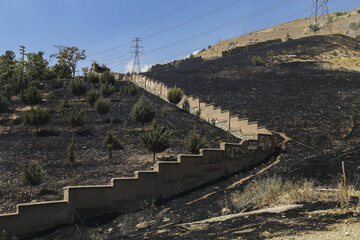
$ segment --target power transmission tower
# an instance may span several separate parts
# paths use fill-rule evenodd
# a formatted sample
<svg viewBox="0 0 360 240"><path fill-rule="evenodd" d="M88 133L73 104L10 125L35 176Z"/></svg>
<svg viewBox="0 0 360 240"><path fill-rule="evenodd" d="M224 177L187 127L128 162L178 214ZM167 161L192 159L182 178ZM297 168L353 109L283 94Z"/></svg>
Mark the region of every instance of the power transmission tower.
<svg viewBox="0 0 360 240"><path fill-rule="evenodd" d="M25 46L20 46L20 53L22 57L21 58L21 80L23 80L24 70L24 60L25 50Z"/></svg>
<svg viewBox="0 0 360 240"><path fill-rule="evenodd" d="M311 17L314 16L315 18L315 27L320 28L320 25L322 25L322 27L328 27L330 31L332 31L331 22L332 22L329 14L328 7L328 1L330 0L312 0L312 8Z"/></svg>
<svg viewBox="0 0 360 240"><path fill-rule="evenodd" d="M144 47L140 46L140 42L142 42L142 40L138 37L137 37L132 41L135 42L135 46L131 47L135 49L133 53L135 54L133 63L132 72L133 73L140 73L141 71L141 67L139 58L139 54L142 53L139 49Z"/></svg>

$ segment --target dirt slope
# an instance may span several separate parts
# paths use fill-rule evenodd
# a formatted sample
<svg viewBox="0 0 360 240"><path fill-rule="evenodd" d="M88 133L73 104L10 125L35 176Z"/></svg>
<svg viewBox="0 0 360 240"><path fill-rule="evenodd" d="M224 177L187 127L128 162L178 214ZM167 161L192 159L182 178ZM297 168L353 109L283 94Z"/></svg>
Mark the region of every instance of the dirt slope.
<svg viewBox="0 0 360 240"><path fill-rule="evenodd" d="M309 29L309 25L314 24L314 17L299 19L254 32L235 38L222 41L212 46L211 48L197 54L196 56L200 56L206 59L217 57L220 57L223 51L239 46L243 46L277 38L285 40L288 34L291 38L296 39L308 36L313 36L314 34ZM360 24L360 7L351 11L345 12L331 13L329 15L332 20L331 29L325 26L323 21L320 22L320 29L317 33L317 35L337 34L342 34L354 37L360 35L360 27L356 28L351 28L350 25L353 22Z"/></svg>

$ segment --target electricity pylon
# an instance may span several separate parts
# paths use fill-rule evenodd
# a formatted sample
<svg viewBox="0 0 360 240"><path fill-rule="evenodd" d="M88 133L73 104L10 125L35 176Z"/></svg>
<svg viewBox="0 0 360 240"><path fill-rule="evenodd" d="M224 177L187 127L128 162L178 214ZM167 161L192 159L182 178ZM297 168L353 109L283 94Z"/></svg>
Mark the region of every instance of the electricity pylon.
<svg viewBox="0 0 360 240"><path fill-rule="evenodd" d="M328 6L328 1L330 0L312 0L312 8L311 17L314 16L315 18L315 26L319 28L320 28L320 24L324 27L328 27L330 31L332 31L331 24L331 20L329 15Z"/></svg>
<svg viewBox="0 0 360 240"><path fill-rule="evenodd" d="M141 71L140 60L139 60L140 48L144 48L141 46L140 47L140 43L142 40L138 37L137 37L132 41L135 42L135 46L131 47L135 49L133 53L135 54L133 63L132 72L133 73L140 73Z"/></svg>

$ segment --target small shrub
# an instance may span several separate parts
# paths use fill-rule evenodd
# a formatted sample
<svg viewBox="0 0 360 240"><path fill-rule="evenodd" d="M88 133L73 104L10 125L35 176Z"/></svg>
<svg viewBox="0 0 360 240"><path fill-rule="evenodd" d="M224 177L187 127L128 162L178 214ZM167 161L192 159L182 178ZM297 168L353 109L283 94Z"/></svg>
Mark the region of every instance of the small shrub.
<svg viewBox="0 0 360 240"><path fill-rule="evenodd" d="M143 127L145 123L149 123L150 122L154 119L155 115L155 111L149 100L143 96L138 100L138 101L133 107L131 111L130 115L132 119L137 121L141 123L142 125L142 130L143 132Z"/></svg>
<svg viewBox="0 0 360 240"><path fill-rule="evenodd" d="M309 24L309 29L313 32L315 33L320 30L320 29L319 25L315 24L311 24L310 26Z"/></svg>
<svg viewBox="0 0 360 240"><path fill-rule="evenodd" d="M284 55L288 55L288 51L287 50L283 50L282 53Z"/></svg>
<svg viewBox="0 0 360 240"><path fill-rule="evenodd" d="M303 49L304 49L302 45L298 44L300 45L297 45L297 54L302 54L303 53Z"/></svg>
<svg viewBox="0 0 360 240"><path fill-rule="evenodd" d="M103 115L107 114L109 112L111 105L111 100L108 98L100 98L102 97L98 98L96 102L95 103L95 110L98 114L102 116Z"/></svg>
<svg viewBox="0 0 360 240"><path fill-rule="evenodd" d="M356 22L352 22L349 24L349 28L355 31L359 29L360 27L360 22L358 25Z"/></svg>
<svg viewBox="0 0 360 240"><path fill-rule="evenodd" d="M107 148L108 154L109 159L112 158L112 150L122 150L123 148L123 147L118 139L114 134L115 133L107 132L107 134L104 140L103 141L103 145Z"/></svg>
<svg viewBox="0 0 360 240"><path fill-rule="evenodd" d="M83 110L79 110L81 111L70 111L65 117L66 121L68 122L70 126L74 128L77 127L83 126L85 123L86 122L84 114L86 112Z"/></svg>
<svg viewBox="0 0 360 240"><path fill-rule="evenodd" d="M80 96L85 94L86 92L86 85L83 80L79 77L75 77L75 78L70 80L70 92L75 96L80 97Z"/></svg>
<svg viewBox="0 0 360 240"><path fill-rule="evenodd" d="M286 36L285 40L287 41L291 38L289 33L287 33Z"/></svg>
<svg viewBox="0 0 360 240"><path fill-rule="evenodd" d="M28 162L30 163L24 166L23 165L22 178L24 183L31 186L36 186L40 184L42 180L42 169L41 165L33 163L34 162Z"/></svg>
<svg viewBox="0 0 360 240"><path fill-rule="evenodd" d="M135 84L131 84L126 88L126 92L131 95L134 96L138 94L139 90L139 89Z"/></svg>
<svg viewBox="0 0 360 240"><path fill-rule="evenodd" d="M168 91L167 99L168 97L169 102L170 102L176 105L177 104L180 102L183 96L183 91L179 88L177 88L176 86L172 88Z"/></svg>
<svg viewBox="0 0 360 240"><path fill-rule="evenodd" d="M200 149L203 148L207 147L206 140L205 138L202 138L196 130L196 128L193 129L193 130L188 133L188 135L185 140L185 147L186 151L190 152L193 154L198 154Z"/></svg>
<svg viewBox="0 0 360 240"><path fill-rule="evenodd" d="M99 77L97 75L93 73L89 73L87 77L88 81L92 83L93 84L98 84L99 82Z"/></svg>
<svg viewBox="0 0 360 240"><path fill-rule="evenodd" d="M0 237L2 237L0 239L3 240L10 240L10 239L8 236L7 232L4 230L3 230ZM12 240L17 240L17 239L14 235L11 239Z"/></svg>
<svg viewBox="0 0 360 240"><path fill-rule="evenodd" d="M263 57L258 56L254 56L252 59L254 65L257 66L264 65L265 64L263 59L261 58Z"/></svg>
<svg viewBox="0 0 360 240"><path fill-rule="evenodd" d="M156 157L156 153L159 153L164 151L170 147L171 140L171 136L172 132L170 130L166 130L163 126L158 126L154 120L153 123L151 127L144 133L140 136L141 141L144 146L151 152L153 153L153 161L155 164Z"/></svg>
<svg viewBox="0 0 360 240"><path fill-rule="evenodd" d="M155 216L157 209L154 198L152 198L151 202L149 202L145 200L140 203L141 210L145 212L146 216L149 216L153 221L155 218Z"/></svg>
<svg viewBox="0 0 360 240"><path fill-rule="evenodd" d="M69 102L66 96L65 96L62 100L60 104L57 109L57 110L62 116L66 116L67 115L71 112L73 112L75 108L73 104Z"/></svg>
<svg viewBox="0 0 360 240"><path fill-rule="evenodd" d="M168 110L166 106L164 106L161 111L161 116L164 121L166 119Z"/></svg>
<svg viewBox="0 0 360 240"><path fill-rule="evenodd" d="M31 86L26 89L22 91L21 90L20 97L21 101L26 104L35 105L40 103L42 99L42 93L40 90L33 86Z"/></svg>
<svg viewBox="0 0 360 240"><path fill-rule="evenodd" d="M101 75L100 82L102 84L106 83L108 84L115 85L115 76L108 70L107 70Z"/></svg>
<svg viewBox="0 0 360 240"><path fill-rule="evenodd" d="M100 92L97 90L93 88L88 92L87 96L87 100L88 102L91 106L95 106L94 105L96 101L99 97L100 96Z"/></svg>
<svg viewBox="0 0 360 240"><path fill-rule="evenodd" d="M1 93L0 98L0 113L4 113L9 111L9 102L7 98L3 95Z"/></svg>
<svg viewBox="0 0 360 240"><path fill-rule="evenodd" d="M71 143L67 146L66 151L66 155L68 159L71 163L75 162L75 155L73 149L73 143Z"/></svg>
<svg viewBox="0 0 360 240"><path fill-rule="evenodd" d="M275 56L275 51L273 50L269 50L268 52L267 50L267 55L268 57L272 57Z"/></svg>
<svg viewBox="0 0 360 240"><path fill-rule="evenodd" d="M201 108L197 109L195 112L195 116L199 117L200 119L201 113Z"/></svg>
<svg viewBox="0 0 360 240"><path fill-rule="evenodd" d="M115 87L109 83L105 82L106 83L101 83L100 87L100 91L103 97L108 97L112 95L115 91Z"/></svg>
<svg viewBox="0 0 360 240"><path fill-rule="evenodd" d="M32 107L30 111L25 112L24 117L25 123L27 123L31 125L36 127L37 133L39 130L39 128L40 126L45 124L50 121L50 113L48 108L43 108L39 106L34 106L36 107Z"/></svg>
<svg viewBox="0 0 360 240"><path fill-rule="evenodd" d="M336 12L336 16L338 17L344 15L346 13L344 12Z"/></svg>

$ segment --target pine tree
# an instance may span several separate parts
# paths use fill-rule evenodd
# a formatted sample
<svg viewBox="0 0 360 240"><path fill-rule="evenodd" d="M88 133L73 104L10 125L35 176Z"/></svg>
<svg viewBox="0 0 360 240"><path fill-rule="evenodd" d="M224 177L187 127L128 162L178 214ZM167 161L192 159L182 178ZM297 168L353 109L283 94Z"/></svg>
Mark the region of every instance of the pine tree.
<svg viewBox="0 0 360 240"><path fill-rule="evenodd" d="M207 147L206 140L206 139L201 137L197 131L195 127L194 129L190 131L186 139L185 140L185 147L186 151L190 152L193 154L198 154L200 149L203 148Z"/></svg>
<svg viewBox="0 0 360 240"><path fill-rule="evenodd" d="M154 118L155 116L155 112L154 108L151 104L149 100L143 96L138 100L138 101L133 107L131 111L130 115L132 119L137 121L141 123L142 125L142 132L143 130L144 124L147 123L151 122Z"/></svg>
<svg viewBox="0 0 360 240"><path fill-rule="evenodd" d="M43 108L39 106L34 106L36 107L32 107L29 111L25 112L24 119L26 121L24 122L36 127L36 131L39 132L39 129L40 125L43 125L50 121L50 112L48 108Z"/></svg>
<svg viewBox="0 0 360 240"><path fill-rule="evenodd" d="M179 88L177 88L176 86L172 88L168 91L167 99L168 97L169 102L170 102L176 105L177 104L182 100L183 94L182 90Z"/></svg>
<svg viewBox="0 0 360 240"><path fill-rule="evenodd" d="M156 154L164 151L170 147L171 140L171 136L172 132L170 130L166 130L163 126L158 126L154 120L152 124L152 125L146 132L141 135L140 136L141 141L144 146L151 152L153 153L153 160L155 164Z"/></svg>

